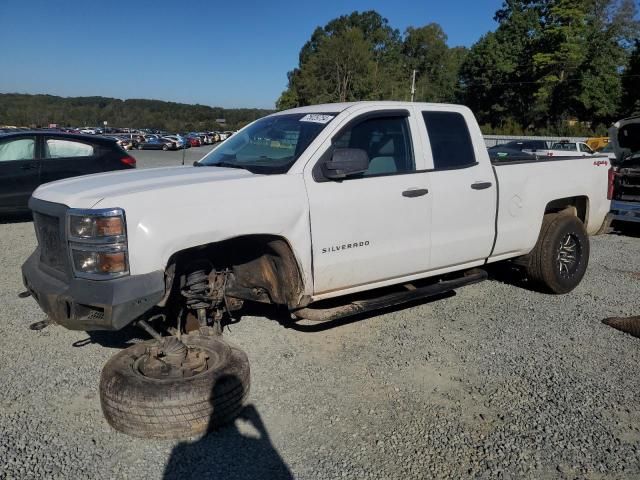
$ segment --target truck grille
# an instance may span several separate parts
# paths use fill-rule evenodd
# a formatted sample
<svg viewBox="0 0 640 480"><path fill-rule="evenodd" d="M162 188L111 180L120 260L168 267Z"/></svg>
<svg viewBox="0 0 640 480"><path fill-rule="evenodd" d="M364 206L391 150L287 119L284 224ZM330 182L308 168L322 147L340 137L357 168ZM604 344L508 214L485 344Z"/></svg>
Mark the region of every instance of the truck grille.
<svg viewBox="0 0 640 480"><path fill-rule="evenodd" d="M56 217L40 213L34 212L34 222L37 236L40 248L40 262L63 273L64 269L66 255L64 241L61 237L60 219Z"/></svg>

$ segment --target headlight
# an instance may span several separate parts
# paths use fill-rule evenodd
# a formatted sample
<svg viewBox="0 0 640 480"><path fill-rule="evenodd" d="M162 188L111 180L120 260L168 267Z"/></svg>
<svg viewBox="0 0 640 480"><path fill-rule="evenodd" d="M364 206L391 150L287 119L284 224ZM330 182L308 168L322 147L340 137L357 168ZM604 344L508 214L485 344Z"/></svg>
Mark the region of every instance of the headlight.
<svg viewBox="0 0 640 480"><path fill-rule="evenodd" d="M100 239L106 237L116 237L125 235L125 227L123 213L121 209L110 209L106 211L97 213L87 213L80 215L72 213L69 216L69 234L72 239Z"/></svg>
<svg viewBox="0 0 640 480"><path fill-rule="evenodd" d="M98 280L122 276L129 274L126 228L124 213L123 209L109 209L81 210L71 209L68 213L68 230L70 255L74 273L76 277Z"/></svg>
<svg viewBox="0 0 640 480"><path fill-rule="evenodd" d="M75 272L82 274L105 274L109 275L118 274L124 274L128 272L127 259L127 252L123 249L109 249L105 251L99 251L94 249L86 250L72 247L71 252Z"/></svg>

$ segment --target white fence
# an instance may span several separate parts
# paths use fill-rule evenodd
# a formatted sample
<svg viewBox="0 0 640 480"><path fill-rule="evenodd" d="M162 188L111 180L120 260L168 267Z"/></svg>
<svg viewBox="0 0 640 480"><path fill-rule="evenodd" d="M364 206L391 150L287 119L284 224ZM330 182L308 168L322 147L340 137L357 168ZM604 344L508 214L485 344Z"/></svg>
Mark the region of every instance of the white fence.
<svg viewBox="0 0 640 480"><path fill-rule="evenodd" d="M507 135L484 135L484 140L487 147L490 147L516 140L541 140L549 142L556 142L564 140L571 142L585 142L588 137L564 137L542 136L519 136L515 135L511 136Z"/></svg>

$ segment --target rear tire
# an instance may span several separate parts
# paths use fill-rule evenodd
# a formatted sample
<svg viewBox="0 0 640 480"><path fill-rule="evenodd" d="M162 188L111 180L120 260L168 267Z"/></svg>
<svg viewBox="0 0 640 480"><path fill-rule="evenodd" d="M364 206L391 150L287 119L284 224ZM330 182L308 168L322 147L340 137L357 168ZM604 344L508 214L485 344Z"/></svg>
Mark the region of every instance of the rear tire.
<svg viewBox="0 0 640 480"><path fill-rule="evenodd" d="M168 151L169 149L170 148L166 145L163 145L162 148L163 151Z"/></svg>
<svg viewBox="0 0 640 480"><path fill-rule="evenodd" d="M104 366L100 382L100 397L103 413L108 423L115 429L130 435L143 438L175 439L193 437L215 429L233 420L242 410L250 389L250 374L248 358L244 352L216 336L182 335L182 341L190 347L198 347L208 354L210 368L198 374L183 378L154 378L143 375L137 366L149 347L158 343L155 339L134 345L114 355Z"/></svg>
<svg viewBox="0 0 640 480"><path fill-rule="evenodd" d="M534 284L539 289L547 293L562 294L570 292L580 283L587 269L589 257L589 240L583 223L576 216L565 214L546 214L544 218L538 240L533 250L526 257L525 269L527 276Z"/></svg>

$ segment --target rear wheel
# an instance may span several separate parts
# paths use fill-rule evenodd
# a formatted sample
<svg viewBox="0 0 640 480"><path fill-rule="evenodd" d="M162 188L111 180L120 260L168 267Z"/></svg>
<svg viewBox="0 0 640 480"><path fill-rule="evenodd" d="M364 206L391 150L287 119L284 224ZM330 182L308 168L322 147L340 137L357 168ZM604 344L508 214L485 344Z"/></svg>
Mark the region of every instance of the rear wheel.
<svg viewBox="0 0 640 480"><path fill-rule="evenodd" d="M162 150L164 151L168 151L169 149L168 144L167 146L166 144L162 146Z"/></svg>
<svg viewBox="0 0 640 480"><path fill-rule="evenodd" d="M161 342L153 340L134 345L114 355L103 368L100 383L100 395L102 410L107 421L115 429L137 437L148 438L185 438L203 434L233 420L240 412L248 395L250 384L249 362L244 352L214 335L189 334L182 336L182 344L174 337L164 337Z"/></svg>
<svg viewBox="0 0 640 480"><path fill-rule="evenodd" d="M585 274L589 258L589 242L584 225L577 217L565 214L547 214L544 218L538 240L533 250L527 257L525 267L528 278L540 289L550 293L561 294L570 292L579 284Z"/></svg>
<svg viewBox="0 0 640 480"><path fill-rule="evenodd" d="M141 144L140 143L137 147L138 150L143 150L143 145Z"/></svg>

